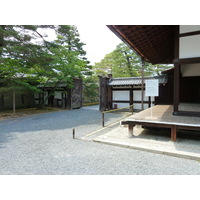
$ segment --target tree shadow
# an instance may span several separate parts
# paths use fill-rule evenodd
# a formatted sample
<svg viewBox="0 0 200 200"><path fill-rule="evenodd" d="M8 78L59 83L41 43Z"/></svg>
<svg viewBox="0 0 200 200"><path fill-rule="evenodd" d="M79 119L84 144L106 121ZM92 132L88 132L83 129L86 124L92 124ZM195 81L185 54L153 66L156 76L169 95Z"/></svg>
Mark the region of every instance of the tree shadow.
<svg viewBox="0 0 200 200"><path fill-rule="evenodd" d="M43 133L43 131L54 131L56 135L57 131L62 131L70 137L72 136L72 130L75 129L76 131L76 138L84 135L102 128L102 118L101 113L98 109L98 106L87 106L89 107L84 107L80 109L68 110L64 110L56 112L32 115L33 116L27 116L19 118L4 120L0 121L0 147L4 146L3 144L15 138L17 134L31 133L34 134L34 132L39 132ZM114 122L123 116L110 113L106 116L106 121L110 123Z"/></svg>

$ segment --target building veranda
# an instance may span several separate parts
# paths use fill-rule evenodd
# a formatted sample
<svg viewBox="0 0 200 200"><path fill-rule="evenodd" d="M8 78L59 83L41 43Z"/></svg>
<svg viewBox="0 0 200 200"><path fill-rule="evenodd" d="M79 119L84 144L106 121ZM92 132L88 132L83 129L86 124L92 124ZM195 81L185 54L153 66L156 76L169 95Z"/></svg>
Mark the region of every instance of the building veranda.
<svg viewBox="0 0 200 200"><path fill-rule="evenodd" d="M171 129L171 139L176 142L176 137L177 129L190 130L196 130L200 131L200 92L199 88L200 76L200 25L123 25L109 25L108 27L112 31L135 51L141 56L142 60L154 64L173 64L174 68L163 73L167 75L168 80L161 90L159 85L159 95L157 105L153 107L155 115L153 120L148 118L150 113L147 109L122 121L122 124L128 124L129 130L129 135L133 136L133 127L138 124L154 127L164 126ZM168 109L165 109L167 105Z"/></svg>

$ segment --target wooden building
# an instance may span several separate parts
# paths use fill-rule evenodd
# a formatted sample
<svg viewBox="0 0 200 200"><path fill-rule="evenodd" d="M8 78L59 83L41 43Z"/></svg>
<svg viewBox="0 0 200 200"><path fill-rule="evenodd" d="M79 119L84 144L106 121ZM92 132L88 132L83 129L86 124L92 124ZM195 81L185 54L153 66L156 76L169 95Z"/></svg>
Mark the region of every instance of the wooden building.
<svg viewBox="0 0 200 200"><path fill-rule="evenodd" d="M135 124L147 124L150 126L159 126L171 128L171 134L172 140L176 141L176 129L185 129L200 130L200 92L199 88L200 82L200 25L109 25L108 27L112 31L141 56L142 60L155 64L174 64L174 70L168 72L171 77L170 83L171 83L167 90L163 90L161 91L168 95L160 95L166 98L170 98L161 100L169 104L173 103L167 107L170 109L163 109L162 113L157 117L167 115L169 119L171 114L171 119L166 121L158 120L149 120L145 122L144 114L126 121L122 122L129 125L129 133L131 133ZM186 101L187 106L183 105ZM175 124L173 121L177 119ZM179 117L184 116L184 119ZM162 111L161 107L158 108ZM173 118L177 116L177 118Z"/></svg>
<svg viewBox="0 0 200 200"><path fill-rule="evenodd" d="M74 87L70 89L66 83L59 83L55 88L55 83L49 83L44 85L42 84L37 88L39 88L43 90L43 92L39 93L35 93L34 96L36 105L38 105L42 103L44 103L45 106L54 107L58 107L66 109L73 109L82 107L82 86L82 80L80 79L74 79Z"/></svg>
<svg viewBox="0 0 200 200"><path fill-rule="evenodd" d="M151 101L154 105L159 103L157 97L156 98L152 97L146 97L144 94L144 98L142 101L142 83L143 85L144 91L145 93L145 85L142 81L142 77L117 78L112 78L111 75L108 77L100 77L100 110L103 111L110 109L128 107L133 105L133 109L136 111L142 110L142 103L144 108L144 109L149 108L151 105ZM167 75L162 75L160 76L148 77L144 77L143 80L152 80L157 79L159 82L159 88L164 87L167 83ZM161 100L165 98L160 98Z"/></svg>

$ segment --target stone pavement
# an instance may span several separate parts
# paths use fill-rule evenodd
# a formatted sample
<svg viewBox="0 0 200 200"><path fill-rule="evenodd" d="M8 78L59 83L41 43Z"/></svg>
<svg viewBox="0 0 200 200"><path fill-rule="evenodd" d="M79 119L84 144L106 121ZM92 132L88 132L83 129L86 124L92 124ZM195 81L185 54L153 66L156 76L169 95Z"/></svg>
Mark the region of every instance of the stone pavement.
<svg viewBox="0 0 200 200"><path fill-rule="evenodd" d="M84 139L88 139L97 142L113 145L140 150L156 153L168 155L178 157L200 161L200 134L193 132L178 132L177 137L177 141L173 143L170 139L170 131L165 129L144 129L138 125L134 129L134 137L130 138L128 136L128 127L120 126L118 121L117 125L104 128L99 131L97 131L92 134L85 136Z"/></svg>

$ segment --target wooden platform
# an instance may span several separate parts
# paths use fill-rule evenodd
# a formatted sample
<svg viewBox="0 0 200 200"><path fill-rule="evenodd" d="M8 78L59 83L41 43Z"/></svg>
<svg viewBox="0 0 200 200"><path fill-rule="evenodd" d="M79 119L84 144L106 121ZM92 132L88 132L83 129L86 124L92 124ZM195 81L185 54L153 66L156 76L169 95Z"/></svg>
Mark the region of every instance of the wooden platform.
<svg viewBox="0 0 200 200"><path fill-rule="evenodd" d="M122 125L128 125L129 135L131 138L133 135L133 128L135 125L139 125L151 127L155 127L170 128L171 130L171 139L172 141L176 141L177 129L190 130L199 130L200 132L200 117L177 116L172 115L173 111L173 106L171 105L157 105L150 108L142 111L136 114L129 117L122 121L121 122ZM189 105L187 106L191 106L193 105Z"/></svg>

